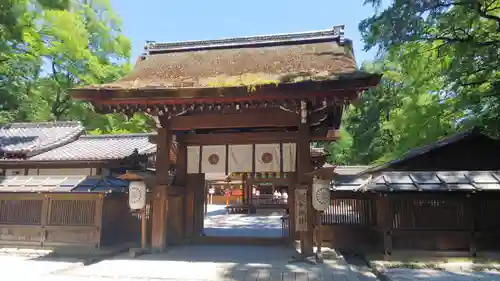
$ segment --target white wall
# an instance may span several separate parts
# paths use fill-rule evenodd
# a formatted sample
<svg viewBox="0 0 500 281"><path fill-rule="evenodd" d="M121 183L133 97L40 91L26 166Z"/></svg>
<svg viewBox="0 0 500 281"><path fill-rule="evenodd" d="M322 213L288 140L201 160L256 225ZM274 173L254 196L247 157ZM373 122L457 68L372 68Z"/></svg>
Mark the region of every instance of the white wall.
<svg viewBox="0 0 500 281"><path fill-rule="evenodd" d="M28 169L28 175L34 176L39 175L48 175L46 176L55 175L97 175L97 169L93 168L61 168L59 169ZM25 169L5 169L5 176L25 176Z"/></svg>
<svg viewBox="0 0 500 281"><path fill-rule="evenodd" d="M25 175L25 169L6 169L5 172L5 176L14 176L18 175L21 176Z"/></svg>

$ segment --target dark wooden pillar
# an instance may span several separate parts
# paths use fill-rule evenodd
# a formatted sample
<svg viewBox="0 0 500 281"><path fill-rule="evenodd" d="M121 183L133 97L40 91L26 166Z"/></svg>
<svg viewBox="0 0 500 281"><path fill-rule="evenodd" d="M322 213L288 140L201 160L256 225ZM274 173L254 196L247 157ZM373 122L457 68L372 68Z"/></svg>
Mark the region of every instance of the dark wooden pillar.
<svg viewBox="0 0 500 281"><path fill-rule="evenodd" d="M167 128L159 128L157 131L158 137L156 161L156 180L154 188L153 186L152 199L152 220L151 247L156 250L163 251L167 245L167 227L168 195L168 178L170 167L170 153L172 138L172 132Z"/></svg>
<svg viewBox="0 0 500 281"><path fill-rule="evenodd" d="M310 151L310 129L308 123L301 123L298 129L297 152L297 181L298 183L297 188L307 188L307 231L301 233L300 237L302 254L309 256L313 254L313 235L314 237L313 223L315 216L312 204L312 197L311 178L305 175L312 171Z"/></svg>
<svg viewBox="0 0 500 281"><path fill-rule="evenodd" d="M248 204L248 194L246 180L246 175L244 172L241 176L241 180L242 198L242 204Z"/></svg>
<svg viewBox="0 0 500 281"><path fill-rule="evenodd" d="M468 229L470 234L469 239L470 239L469 244L469 252L470 256L475 257L477 254L477 248L476 233L475 235L476 229L477 211L480 207L476 194L467 194L465 201L464 199L465 205L465 211L466 217L468 224Z"/></svg>
<svg viewBox="0 0 500 281"><path fill-rule="evenodd" d="M175 180L174 184L179 187L181 192L177 196L176 200L178 200L179 204L177 209L170 208L169 216L173 216L178 217L178 224L170 224L177 229L173 230L179 235L179 242L186 240L186 227L188 218L186 216L185 207L187 203L187 187L186 189L187 181L187 147L184 134L178 132L176 135L177 148L176 159L176 165Z"/></svg>
<svg viewBox="0 0 500 281"><path fill-rule="evenodd" d="M295 209L295 189L297 185L297 182L296 173L287 173L288 183L288 205L289 211L288 215L289 219L289 234L291 242L294 243L297 237L295 214L296 216Z"/></svg>
<svg viewBox="0 0 500 281"><path fill-rule="evenodd" d="M187 146L185 140L185 136L182 134L177 134L176 137L177 146L176 165L175 184L179 186L185 186L187 179Z"/></svg>
<svg viewBox="0 0 500 281"><path fill-rule="evenodd" d="M391 210L390 204L390 200L387 193L381 193L379 197L377 198L376 203L377 228L380 229L382 236L382 242L384 253L384 259L389 260L391 256L392 252L392 224L393 216Z"/></svg>

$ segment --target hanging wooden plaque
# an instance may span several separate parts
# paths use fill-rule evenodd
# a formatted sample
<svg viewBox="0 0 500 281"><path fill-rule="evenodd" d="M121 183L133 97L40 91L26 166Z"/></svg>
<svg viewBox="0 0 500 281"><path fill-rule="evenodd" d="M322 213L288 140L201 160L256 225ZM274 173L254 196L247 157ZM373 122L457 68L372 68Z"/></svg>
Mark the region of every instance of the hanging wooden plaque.
<svg viewBox="0 0 500 281"><path fill-rule="evenodd" d="M302 231L300 232L306 231L308 230L307 215L307 189L302 188L298 188L296 189L295 190L295 219L296 231Z"/></svg>

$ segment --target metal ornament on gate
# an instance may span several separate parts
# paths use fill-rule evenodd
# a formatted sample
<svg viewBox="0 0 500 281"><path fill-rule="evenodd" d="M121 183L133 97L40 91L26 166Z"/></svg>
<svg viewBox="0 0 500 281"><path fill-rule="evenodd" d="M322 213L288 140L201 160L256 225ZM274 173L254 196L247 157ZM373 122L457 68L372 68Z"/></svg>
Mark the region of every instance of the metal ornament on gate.
<svg viewBox="0 0 500 281"><path fill-rule="evenodd" d="M132 181L129 185L129 205L132 210L138 210L144 208L146 204L146 192L147 192L145 183L141 181Z"/></svg>
<svg viewBox="0 0 500 281"><path fill-rule="evenodd" d="M313 194L312 203L314 209L318 211L324 211L330 206L331 200L330 193L329 182L330 181L321 179L315 178L313 179L312 190Z"/></svg>

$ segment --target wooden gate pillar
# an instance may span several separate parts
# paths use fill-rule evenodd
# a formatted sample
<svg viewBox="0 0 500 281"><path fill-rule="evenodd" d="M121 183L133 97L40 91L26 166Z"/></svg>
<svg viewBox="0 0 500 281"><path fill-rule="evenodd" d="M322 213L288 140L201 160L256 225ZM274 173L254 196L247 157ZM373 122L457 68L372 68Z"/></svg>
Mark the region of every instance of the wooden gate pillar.
<svg viewBox="0 0 500 281"><path fill-rule="evenodd" d="M312 206L312 182L310 177L305 174L312 172L311 156L310 151L310 129L308 123L301 123L298 128L297 153L297 180L299 188L307 187L307 216L307 231L300 233L301 251L303 255L308 256L313 255L313 236L314 238L313 222L315 218L314 210Z"/></svg>
<svg viewBox="0 0 500 281"><path fill-rule="evenodd" d="M167 245L167 227L168 195L168 191L170 163L170 154L172 139L172 132L166 128L157 128L157 143L156 166L156 182L152 192L152 218L151 247L156 250L163 251Z"/></svg>

